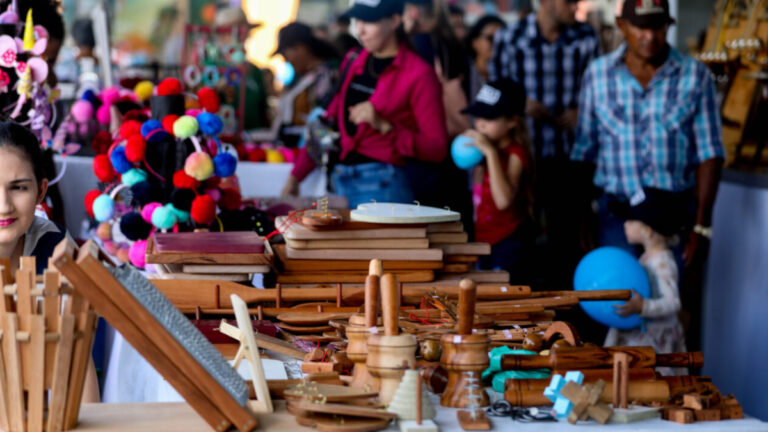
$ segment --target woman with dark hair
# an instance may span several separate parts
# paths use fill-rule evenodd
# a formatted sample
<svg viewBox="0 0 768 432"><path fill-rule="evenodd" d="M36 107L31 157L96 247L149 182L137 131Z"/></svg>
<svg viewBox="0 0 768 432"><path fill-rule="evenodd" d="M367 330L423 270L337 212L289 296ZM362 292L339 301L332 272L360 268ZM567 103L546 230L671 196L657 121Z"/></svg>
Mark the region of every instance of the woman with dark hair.
<svg viewBox="0 0 768 432"><path fill-rule="evenodd" d="M465 44L470 62L468 85L470 99L470 103L473 103L475 97L482 86L488 82L488 65L493 56L493 44L496 33L500 30L506 28L506 24L500 17L493 15L486 15L479 19L470 29L465 40Z"/></svg>
<svg viewBox="0 0 768 432"><path fill-rule="evenodd" d="M331 178L337 194L347 197L351 208L368 201L409 203L415 198L404 166L409 159L441 163L447 156L447 135L440 83L433 68L408 47L407 38L402 30L402 2L395 0L357 0L346 15L356 19L355 30L364 48L360 52L352 51L342 66L343 78L340 88L327 109L327 117L334 119L340 131L341 153L339 163L334 167ZM284 194L296 194L300 183L315 166L307 152L303 150L284 189Z"/></svg>
<svg viewBox="0 0 768 432"><path fill-rule="evenodd" d="M317 37L311 27L300 22L294 22L283 27L278 33L278 47L274 54L280 54L294 69L296 77L285 89L279 105L277 122L281 125L279 130L280 138L285 144L292 146L297 143L304 131L308 117L312 109L326 101L333 89L340 56L336 49L328 42Z"/></svg>

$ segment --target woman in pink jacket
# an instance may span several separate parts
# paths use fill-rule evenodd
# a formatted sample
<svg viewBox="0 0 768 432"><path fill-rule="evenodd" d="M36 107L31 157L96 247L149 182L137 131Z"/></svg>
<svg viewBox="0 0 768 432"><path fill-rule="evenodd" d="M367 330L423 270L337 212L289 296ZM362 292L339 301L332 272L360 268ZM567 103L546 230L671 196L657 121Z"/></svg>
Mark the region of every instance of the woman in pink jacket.
<svg viewBox="0 0 768 432"><path fill-rule="evenodd" d="M447 132L441 85L432 67L409 48L402 27L403 2L399 0L357 0L346 15L355 19L356 31L364 49L356 56L348 56L341 69L347 71L340 89L328 107L326 116L336 120L340 133L341 152L339 161L333 169L331 177L335 194L348 197L350 207L355 208L358 204L371 201L408 203L413 201L413 194L404 166L409 159L440 163L447 155ZM297 193L299 183L316 167L306 151L302 151L283 191L285 195Z"/></svg>

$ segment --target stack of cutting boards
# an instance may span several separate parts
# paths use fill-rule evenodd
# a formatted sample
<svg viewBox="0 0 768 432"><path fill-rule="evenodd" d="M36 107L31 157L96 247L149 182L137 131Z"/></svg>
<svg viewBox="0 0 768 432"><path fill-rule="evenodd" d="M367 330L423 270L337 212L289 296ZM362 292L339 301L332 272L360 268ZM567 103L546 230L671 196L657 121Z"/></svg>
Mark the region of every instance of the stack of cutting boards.
<svg viewBox="0 0 768 432"><path fill-rule="evenodd" d="M496 283L508 283L508 275L504 272L474 272L479 256L490 254L490 245L483 243L470 243L461 222L399 225L370 223L350 220L348 211L338 211L344 220L340 225L325 227L304 225L300 219L288 226L283 235L285 245L274 245L279 270L278 283L285 285L320 284L363 284L368 273L369 263L372 259L382 259L385 272L396 274L400 283L453 283L460 278L471 277L479 282ZM277 218L278 226L285 222L285 218Z"/></svg>
<svg viewBox="0 0 768 432"><path fill-rule="evenodd" d="M194 233L157 233L148 242L146 260L147 264L154 264L158 274L150 274L149 278L160 279L199 280L211 280L241 282L249 282L254 274L265 274L271 272L274 261L274 256L269 244L255 232L196 232Z"/></svg>

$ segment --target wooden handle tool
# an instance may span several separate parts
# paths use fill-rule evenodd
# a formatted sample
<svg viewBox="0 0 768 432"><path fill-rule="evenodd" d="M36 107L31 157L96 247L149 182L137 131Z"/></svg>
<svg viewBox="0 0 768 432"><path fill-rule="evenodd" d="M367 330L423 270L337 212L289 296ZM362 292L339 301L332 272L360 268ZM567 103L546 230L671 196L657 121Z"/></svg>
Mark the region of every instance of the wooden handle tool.
<svg viewBox="0 0 768 432"><path fill-rule="evenodd" d="M381 279L381 288L382 308L383 322L386 336L397 336L399 333L399 312L398 291L396 277L392 274L384 274Z"/></svg>
<svg viewBox="0 0 768 432"><path fill-rule="evenodd" d="M461 335L471 335L474 322L475 305L476 301L477 287L474 281L468 279L464 279L460 282L459 299L458 334Z"/></svg>
<svg viewBox="0 0 768 432"><path fill-rule="evenodd" d="M379 283L380 281L379 276L373 275L367 276L365 286L365 301L364 306L366 327L370 328L376 326L378 314L379 292Z"/></svg>

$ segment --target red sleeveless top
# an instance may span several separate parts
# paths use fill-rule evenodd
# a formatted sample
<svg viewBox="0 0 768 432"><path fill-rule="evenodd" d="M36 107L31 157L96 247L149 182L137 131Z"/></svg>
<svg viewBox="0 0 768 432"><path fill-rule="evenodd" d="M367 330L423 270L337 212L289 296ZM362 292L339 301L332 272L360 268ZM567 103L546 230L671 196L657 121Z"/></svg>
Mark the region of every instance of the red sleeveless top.
<svg viewBox="0 0 768 432"><path fill-rule="evenodd" d="M523 173L520 180L519 190L516 195L513 205L503 211L499 210L496 206L492 196L489 174L487 168L481 184L476 184L473 189L473 199L475 206L475 233L476 241L488 243L494 245L512 235L520 225L530 216L529 211L532 197L530 157L528 151L521 145L514 143L504 148L498 150L503 171L506 175L509 163L510 156L514 154L523 162Z"/></svg>

